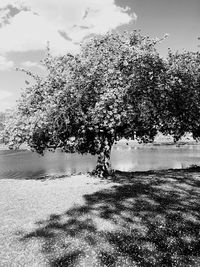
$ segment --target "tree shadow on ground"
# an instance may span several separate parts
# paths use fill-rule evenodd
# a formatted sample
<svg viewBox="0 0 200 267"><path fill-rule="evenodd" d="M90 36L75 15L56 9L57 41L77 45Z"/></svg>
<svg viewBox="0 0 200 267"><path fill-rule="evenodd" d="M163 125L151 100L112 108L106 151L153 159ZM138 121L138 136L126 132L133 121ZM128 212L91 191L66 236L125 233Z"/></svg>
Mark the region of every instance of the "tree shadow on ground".
<svg viewBox="0 0 200 267"><path fill-rule="evenodd" d="M62 214L52 214L48 220L37 222L37 229L24 235L21 240L27 243L31 238L39 239L43 241L42 251L49 261L49 265L54 267L59 266L158 266L200 266L200 173L197 168L184 170L169 170L150 172L140 172L132 173L116 172L112 179L116 183L108 189L103 190L90 194L84 196L85 204L81 206L76 206Z"/></svg>

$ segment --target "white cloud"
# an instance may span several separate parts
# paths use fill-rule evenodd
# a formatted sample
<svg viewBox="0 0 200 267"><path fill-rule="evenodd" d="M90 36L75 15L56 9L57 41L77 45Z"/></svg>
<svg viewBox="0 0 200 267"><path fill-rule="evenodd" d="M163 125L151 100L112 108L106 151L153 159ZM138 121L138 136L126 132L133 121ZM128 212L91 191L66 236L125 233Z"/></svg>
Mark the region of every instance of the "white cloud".
<svg viewBox="0 0 200 267"><path fill-rule="evenodd" d="M17 0L1 0L0 4L0 8L3 8L9 5L11 5L15 7L21 6L20 5L24 2L20 0L21 1Z"/></svg>
<svg viewBox="0 0 200 267"><path fill-rule="evenodd" d="M4 24L4 22L8 19L9 15L9 10L7 9L3 9L1 10L0 11L0 23Z"/></svg>
<svg viewBox="0 0 200 267"><path fill-rule="evenodd" d="M5 17L8 19L6 11L10 5L21 10L21 12L12 17L9 17L9 24L5 24L1 20L3 27L0 28L0 52L5 54L11 51L19 52L45 49L48 40L53 53L63 53L77 51L78 47L73 43L79 42L86 36L94 33L98 34L102 34L123 24L129 23L131 21L136 18L134 13L133 15L128 14L127 10L117 6L116 5L114 0L43 0L0 0L0 8L4 8L2 19ZM59 32L64 33L62 37ZM64 35L69 38L63 38Z"/></svg>
<svg viewBox="0 0 200 267"><path fill-rule="evenodd" d="M26 62L22 62L21 65L22 67L27 68L38 68L44 70L45 69L44 66L37 62L29 61L24 61Z"/></svg>
<svg viewBox="0 0 200 267"><path fill-rule="evenodd" d="M0 90L0 100L3 100L10 97L12 94L11 93L4 90Z"/></svg>
<svg viewBox="0 0 200 267"><path fill-rule="evenodd" d="M6 111L4 110L12 108L16 106L16 100L14 103L13 101L11 102L8 100L5 101L4 99L2 102L0 98L0 111Z"/></svg>
<svg viewBox="0 0 200 267"><path fill-rule="evenodd" d="M7 60L6 57L0 55L0 71L3 71L8 70L13 68L14 64L14 62L10 60Z"/></svg>
<svg viewBox="0 0 200 267"><path fill-rule="evenodd" d="M13 51L20 52L25 52L33 50L44 50L47 44L49 40L51 48L53 52L61 53L65 51L73 51L77 48L73 43L68 41L61 37L56 28L48 22L43 19L43 18L33 14L32 12L23 11L11 19L10 23L0 29L0 40L1 38L0 47L0 52L5 53Z"/></svg>
<svg viewBox="0 0 200 267"><path fill-rule="evenodd" d="M13 94L10 92L4 90L0 90L0 111L4 111L8 108L10 108L16 105L16 101L14 100L13 99Z"/></svg>
<svg viewBox="0 0 200 267"><path fill-rule="evenodd" d="M113 0L59 0L59 5L57 0L28 0L29 7L44 18L49 22L53 22L54 26L58 29L63 31L67 33L69 37L78 42L85 36L92 33L102 34L110 30L115 28L120 25L128 23L135 17L131 16L127 13L127 9L124 9L115 5L115 1Z"/></svg>

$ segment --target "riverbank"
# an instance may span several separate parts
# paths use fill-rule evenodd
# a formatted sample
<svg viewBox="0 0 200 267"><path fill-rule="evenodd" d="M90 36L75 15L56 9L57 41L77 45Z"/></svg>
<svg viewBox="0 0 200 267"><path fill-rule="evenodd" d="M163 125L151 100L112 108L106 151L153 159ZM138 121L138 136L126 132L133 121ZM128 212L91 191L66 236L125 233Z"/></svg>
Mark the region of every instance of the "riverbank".
<svg viewBox="0 0 200 267"><path fill-rule="evenodd" d="M200 219L199 215L200 205L200 175L199 168L184 170L172 170L128 173L118 172L111 180L102 180L93 176L80 175L55 179L35 180L0 180L0 266L78 266L127 266L200 266L199 244L200 236Z"/></svg>
<svg viewBox="0 0 200 267"><path fill-rule="evenodd" d="M149 147L153 146L174 145L178 146L187 145L199 145L200 143L196 141L193 139L191 134L187 134L180 139L177 143L174 143L172 136L168 135L166 135L166 136L160 133L158 133L155 138L154 142L145 144L144 143L140 143L136 140L128 140L124 138L114 144L114 147L124 148L129 147L138 147L145 146ZM8 148L6 145L2 144L0 144L0 150L7 150ZM25 149L29 150L29 149L27 145L23 144L24 145L21 145L20 149L24 150Z"/></svg>
<svg viewBox="0 0 200 267"><path fill-rule="evenodd" d="M158 133L155 138L154 141L155 142L144 144L145 143L140 143L136 140L128 140L124 138L123 138L114 145L115 147L119 147L123 148L128 147L134 148L132 147L141 147L145 146L145 147L164 146L174 146L193 145L199 145L200 143L196 141L193 139L191 134L187 134L180 139L180 140L175 143L172 137L173 136L168 135L166 136L160 133Z"/></svg>

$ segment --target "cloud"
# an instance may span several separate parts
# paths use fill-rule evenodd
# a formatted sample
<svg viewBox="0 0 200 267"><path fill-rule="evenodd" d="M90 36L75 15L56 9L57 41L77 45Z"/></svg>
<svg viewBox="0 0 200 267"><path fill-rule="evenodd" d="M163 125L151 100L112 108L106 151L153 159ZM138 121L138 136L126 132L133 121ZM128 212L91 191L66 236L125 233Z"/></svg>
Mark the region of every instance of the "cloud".
<svg viewBox="0 0 200 267"><path fill-rule="evenodd" d="M20 7L22 5L23 1L15 0L1 0L0 4L0 8L4 8L9 5L12 5L14 7Z"/></svg>
<svg viewBox="0 0 200 267"><path fill-rule="evenodd" d="M21 65L22 67L30 69L28 68L38 68L42 70L46 69L45 68L44 66L37 62L29 61L24 61L26 62L22 62Z"/></svg>
<svg viewBox="0 0 200 267"><path fill-rule="evenodd" d="M12 69L14 65L14 62L6 59L6 57L0 55L0 71L4 71Z"/></svg>
<svg viewBox="0 0 200 267"><path fill-rule="evenodd" d="M16 105L16 100L14 103L13 101L11 102L8 100L5 101L4 99L2 102L0 98L0 111L4 111L2 112L6 111L6 109L14 108Z"/></svg>
<svg viewBox="0 0 200 267"><path fill-rule="evenodd" d="M16 101L13 100L13 94L10 92L4 90L0 90L0 111L4 111L8 108L10 108L16 105Z"/></svg>
<svg viewBox="0 0 200 267"><path fill-rule="evenodd" d="M19 52L24 52L36 50L44 50L49 40L51 48L53 52L61 53L65 51L72 51L76 50L76 46L71 42L65 39L60 35L55 27L41 17L35 15L31 12L27 11L22 11L10 20L10 24L8 24L0 29L0 40L1 38L0 47L0 53L7 53L12 51Z"/></svg>
<svg viewBox="0 0 200 267"><path fill-rule="evenodd" d="M114 0L58 0L14 0L0 0L0 9L2 13L0 17L0 25L2 25L0 29L0 52L5 54L12 51L17 52L40 50L44 50L48 40L50 43L50 47L53 53L62 54L68 52L74 52L78 51L79 47L76 43L80 43L82 39L91 34L103 34L110 30L114 29L123 24L126 24L137 18L135 14L130 14L130 10L122 8L116 5ZM14 15L10 15L14 12Z"/></svg>
<svg viewBox="0 0 200 267"><path fill-rule="evenodd" d="M134 13L132 16L127 13L128 9L124 9L116 5L114 0L59 0L59 6L57 0L29 0L29 8L33 10L44 18L49 22L53 22L54 26L58 29L66 33L73 41L80 42L82 38L90 34L94 33L98 34L102 34L123 24L129 23L131 20L136 18Z"/></svg>
<svg viewBox="0 0 200 267"><path fill-rule="evenodd" d="M11 93L4 90L0 90L0 100L3 100L10 97L12 94Z"/></svg>

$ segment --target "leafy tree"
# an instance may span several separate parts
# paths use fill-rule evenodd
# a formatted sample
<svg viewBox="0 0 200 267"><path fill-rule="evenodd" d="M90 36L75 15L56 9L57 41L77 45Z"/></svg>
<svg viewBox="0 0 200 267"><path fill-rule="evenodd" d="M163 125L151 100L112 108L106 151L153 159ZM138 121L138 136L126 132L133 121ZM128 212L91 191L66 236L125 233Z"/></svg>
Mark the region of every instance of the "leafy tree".
<svg viewBox="0 0 200 267"><path fill-rule="evenodd" d="M5 139L11 148L18 148L20 144L25 142L35 151L41 154L47 149L61 148L66 152L90 153L98 156L97 165L95 173L100 176L105 176L109 174L111 169L110 162L110 156L112 145L121 138L136 138L144 142L152 141L159 127L160 119L160 100L162 89L160 85L162 74L165 70L165 65L155 48L157 41L144 36L136 31L130 34L109 33L103 36L94 37L83 44L80 53L76 55L68 54L62 57L52 57L48 51L44 63L47 69L47 74L45 78L37 77L31 73L27 73L34 78L35 83L27 88L21 97L14 118L5 132Z"/></svg>
<svg viewBox="0 0 200 267"><path fill-rule="evenodd" d="M3 143L4 130L6 126L6 122L10 116L11 113L12 115L12 111L11 109L7 109L4 111L0 112L0 143Z"/></svg>
<svg viewBox="0 0 200 267"><path fill-rule="evenodd" d="M5 118L5 113L4 112L0 112L0 131L3 130L4 126Z"/></svg>
<svg viewBox="0 0 200 267"><path fill-rule="evenodd" d="M4 112L0 112L0 144L1 144L3 140L2 139L1 134L2 136L2 132L4 128L5 118L5 113Z"/></svg>
<svg viewBox="0 0 200 267"><path fill-rule="evenodd" d="M186 133L192 133L194 138L197 139L200 137L200 69L200 52L188 52L186 51L182 53L173 53L169 49L168 57L166 63L166 71L162 74L164 74L162 83L164 88L163 93L162 103L163 107L162 118L162 122L160 130L165 134L169 134L173 136L175 141L177 141Z"/></svg>

